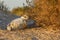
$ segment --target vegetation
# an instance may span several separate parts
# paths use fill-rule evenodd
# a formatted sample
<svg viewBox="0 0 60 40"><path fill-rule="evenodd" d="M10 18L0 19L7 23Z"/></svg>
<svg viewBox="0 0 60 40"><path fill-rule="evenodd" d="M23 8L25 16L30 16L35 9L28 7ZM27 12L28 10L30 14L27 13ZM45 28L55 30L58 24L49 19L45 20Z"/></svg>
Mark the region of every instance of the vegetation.
<svg viewBox="0 0 60 40"><path fill-rule="evenodd" d="M8 7L7 9L6 5L4 5L4 1L0 1L0 10L4 11L8 11Z"/></svg>
<svg viewBox="0 0 60 40"><path fill-rule="evenodd" d="M26 6L24 7L19 8L21 7L19 7L12 10L12 13L17 15L20 16L28 12L26 12L29 8L30 10L30 8Z"/></svg>
<svg viewBox="0 0 60 40"><path fill-rule="evenodd" d="M40 23L45 24L45 25L53 25L54 24L60 25L60 21L59 21L60 19L58 20L57 19L60 18L60 16L59 16L59 10L57 6L58 5L58 1L57 0L53 0L51 1L51 0L36 0L34 1L34 6L32 7L30 4L31 4L31 2L27 1L27 3L29 8L26 7L26 8L22 8L23 10L21 11L21 9L17 8L18 10L16 11L16 9L14 9L15 11L12 11L13 13L17 13L18 15L21 15L22 14L23 15L23 14L26 14L29 15L31 17L31 19L33 19L36 20L37 25L42 25ZM19 11L18 10L19 10ZM19 13L20 12L20 13ZM21 13L22 12L22 13Z"/></svg>

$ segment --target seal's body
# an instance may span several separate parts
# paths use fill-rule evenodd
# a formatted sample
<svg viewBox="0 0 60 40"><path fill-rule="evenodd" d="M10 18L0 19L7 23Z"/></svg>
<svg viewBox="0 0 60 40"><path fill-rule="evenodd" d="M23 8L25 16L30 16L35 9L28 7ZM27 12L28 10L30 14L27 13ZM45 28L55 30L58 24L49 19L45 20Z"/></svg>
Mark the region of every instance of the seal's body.
<svg viewBox="0 0 60 40"><path fill-rule="evenodd" d="M19 18L17 18L11 21L7 26L7 30L18 29L25 28L26 26L25 27L26 23L26 20L28 20L28 16L25 15Z"/></svg>

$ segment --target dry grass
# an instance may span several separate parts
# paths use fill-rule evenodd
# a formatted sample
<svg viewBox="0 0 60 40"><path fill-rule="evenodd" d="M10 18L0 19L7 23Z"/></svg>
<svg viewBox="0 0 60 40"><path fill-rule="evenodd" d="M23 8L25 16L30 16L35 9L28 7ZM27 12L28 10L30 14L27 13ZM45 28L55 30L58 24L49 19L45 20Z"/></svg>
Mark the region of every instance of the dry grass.
<svg viewBox="0 0 60 40"><path fill-rule="evenodd" d="M0 30L0 40L60 40L60 28L59 28L54 25L51 25L46 27L44 26L45 27L40 27L28 29L20 30L10 31L4 30Z"/></svg>

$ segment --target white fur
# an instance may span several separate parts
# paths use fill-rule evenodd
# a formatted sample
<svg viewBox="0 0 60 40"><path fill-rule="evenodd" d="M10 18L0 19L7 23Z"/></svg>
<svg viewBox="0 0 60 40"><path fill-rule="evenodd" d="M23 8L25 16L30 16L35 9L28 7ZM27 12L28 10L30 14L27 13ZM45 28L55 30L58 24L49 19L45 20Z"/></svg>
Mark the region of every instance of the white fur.
<svg viewBox="0 0 60 40"><path fill-rule="evenodd" d="M11 23L7 25L7 30L15 29L22 28L24 27L22 27L25 23L26 25L26 19L27 21L28 17L22 16L21 18L17 18L11 21Z"/></svg>

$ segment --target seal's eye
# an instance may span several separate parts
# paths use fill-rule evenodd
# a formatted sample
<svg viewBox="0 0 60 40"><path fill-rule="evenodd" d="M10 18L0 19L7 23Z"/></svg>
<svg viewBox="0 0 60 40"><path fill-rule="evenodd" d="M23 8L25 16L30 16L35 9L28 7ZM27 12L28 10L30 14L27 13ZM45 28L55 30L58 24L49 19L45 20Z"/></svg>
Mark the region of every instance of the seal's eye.
<svg viewBox="0 0 60 40"><path fill-rule="evenodd" d="M27 18L27 16L24 16L24 18Z"/></svg>
<svg viewBox="0 0 60 40"><path fill-rule="evenodd" d="M22 17L27 18L29 17L25 15Z"/></svg>

